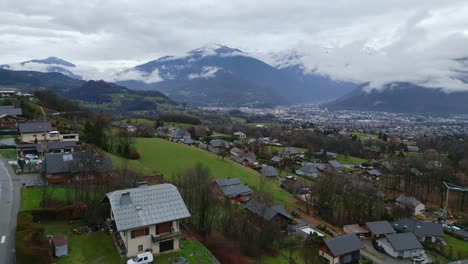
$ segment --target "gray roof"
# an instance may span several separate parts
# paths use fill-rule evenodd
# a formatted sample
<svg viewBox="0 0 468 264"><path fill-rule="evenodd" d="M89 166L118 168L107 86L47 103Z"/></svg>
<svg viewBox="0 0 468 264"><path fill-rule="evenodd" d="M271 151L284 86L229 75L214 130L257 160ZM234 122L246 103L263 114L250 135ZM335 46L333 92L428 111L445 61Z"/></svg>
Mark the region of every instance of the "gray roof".
<svg viewBox="0 0 468 264"><path fill-rule="evenodd" d="M284 155L294 155L303 153L296 148L292 147L288 147L286 148L280 152L279 153L279 154Z"/></svg>
<svg viewBox="0 0 468 264"><path fill-rule="evenodd" d="M74 141L50 141L48 142L47 143L47 152L56 149L72 148L76 147L76 142Z"/></svg>
<svg viewBox="0 0 468 264"><path fill-rule="evenodd" d="M354 234L348 234L350 235L345 235L325 240L324 242L333 255L334 257L339 256L347 254L361 249L365 247L364 246L357 236Z"/></svg>
<svg viewBox="0 0 468 264"><path fill-rule="evenodd" d="M19 116L17 115L22 115L22 110L21 108L17 108L12 105L9 105L5 106L0 106L0 115L8 115L14 117Z"/></svg>
<svg viewBox="0 0 468 264"><path fill-rule="evenodd" d="M278 156L275 156L271 158L271 161L276 162L281 162L282 160L282 158Z"/></svg>
<svg viewBox="0 0 468 264"><path fill-rule="evenodd" d="M185 136L188 136L189 134L186 130L179 128L177 128L171 133L171 137L176 138L181 138Z"/></svg>
<svg viewBox="0 0 468 264"><path fill-rule="evenodd" d="M227 145L226 141L219 139L215 139L210 141L210 145L213 147L225 147Z"/></svg>
<svg viewBox="0 0 468 264"><path fill-rule="evenodd" d="M431 236L440 237L444 236L443 228L441 224L428 222L424 222L408 218L407 218L392 223L393 226L403 231L411 232L412 233L418 237Z"/></svg>
<svg viewBox="0 0 468 264"><path fill-rule="evenodd" d="M252 194L252 192L250 188L242 183L239 178L232 178L230 179L218 179L215 181L221 189L222 190L224 195L228 197L235 197L239 195L248 195Z"/></svg>
<svg viewBox="0 0 468 264"><path fill-rule="evenodd" d="M47 131L47 132L52 130L52 127L50 122L25 122L27 123L22 123L18 124L18 128L20 133L29 133L42 132Z"/></svg>
<svg viewBox="0 0 468 264"><path fill-rule="evenodd" d="M417 205L422 204L422 202L418 200L414 197L409 197L405 195L401 194L395 201L401 204L413 207L419 206Z"/></svg>
<svg viewBox="0 0 468 264"><path fill-rule="evenodd" d="M310 165L305 165L298 169L299 171L310 174L317 173L318 173L318 170L316 166L314 165L312 165L308 164Z"/></svg>
<svg viewBox="0 0 468 264"><path fill-rule="evenodd" d="M394 249L394 250L399 251L418 249L422 249L423 247L419 241L414 234L410 233L398 233L396 234L390 234L385 236L388 241Z"/></svg>
<svg viewBox="0 0 468 264"><path fill-rule="evenodd" d="M367 173L373 176L380 176L382 175L378 170L374 169L370 170L368 170Z"/></svg>
<svg viewBox="0 0 468 264"><path fill-rule="evenodd" d="M330 160L329 163L330 164L335 168L340 168L342 167L341 163L336 160Z"/></svg>
<svg viewBox="0 0 468 264"><path fill-rule="evenodd" d="M375 221L373 222L367 222L366 224L370 232L376 235L388 234L397 233L388 221Z"/></svg>
<svg viewBox="0 0 468 264"><path fill-rule="evenodd" d="M294 219L286 210L282 205L277 205L269 206L265 204L263 204L255 200L251 200L246 204L245 208L255 214L259 216L264 218L267 222L268 221L272 220L276 215L279 215L290 220L294 220Z"/></svg>
<svg viewBox="0 0 468 264"><path fill-rule="evenodd" d="M158 184L160 185L146 186L136 188L120 190L108 193L106 195L110 203L112 211L118 231L127 230L177 220L188 218L191 216L183 200L176 187L171 184Z"/></svg>
<svg viewBox="0 0 468 264"><path fill-rule="evenodd" d="M261 172L263 176L270 177L274 177L278 176L278 173L274 167L270 166L266 166L262 168L261 168L260 172Z"/></svg>
<svg viewBox="0 0 468 264"><path fill-rule="evenodd" d="M92 156L87 153L88 152L82 151L84 152L62 153L47 153L44 160L42 170L49 174L62 173L75 173L93 170L101 172L110 171L112 170L112 162L109 156L105 155L101 156L96 156L94 161L89 160ZM93 168L90 168L90 163L97 167Z"/></svg>

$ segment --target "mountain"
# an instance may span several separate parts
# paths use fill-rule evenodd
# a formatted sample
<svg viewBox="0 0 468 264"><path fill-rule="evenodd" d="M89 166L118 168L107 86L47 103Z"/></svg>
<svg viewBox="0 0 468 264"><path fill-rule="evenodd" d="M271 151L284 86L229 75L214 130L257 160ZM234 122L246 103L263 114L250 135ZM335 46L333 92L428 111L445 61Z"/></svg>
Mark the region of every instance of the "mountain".
<svg viewBox="0 0 468 264"><path fill-rule="evenodd" d="M86 107L99 111L119 112L142 111L155 111L163 107L165 108L177 105L162 93L155 91L135 91L115 84L102 81L85 81L71 78L58 72L48 73L29 71L13 71L4 69L0 69L0 86L12 87L28 91L38 89L48 89L59 95L83 102Z"/></svg>
<svg viewBox="0 0 468 264"><path fill-rule="evenodd" d="M132 89L143 90L157 90L163 92L173 99L182 102L198 105L223 105L231 106L254 105L274 105L301 102L315 102L332 98L344 94L349 91L348 84L337 82L317 74L307 74L298 66L280 69L272 66L237 49L219 45L212 45L193 50L182 56L165 56L119 73L116 78L122 80L116 83ZM135 79L134 75L140 75L141 78Z"/></svg>
<svg viewBox="0 0 468 264"><path fill-rule="evenodd" d="M368 90L367 84L362 85L346 95L334 101L322 105L330 110L348 110L369 111L402 112L437 114L468 114L468 91L448 92L442 89L436 88L428 88L409 83L401 82L388 84L381 89Z"/></svg>
<svg viewBox="0 0 468 264"><path fill-rule="evenodd" d="M36 71L53 73L52 72L60 73L74 79L82 79L82 77L75 73L73 69L77 67L74 64L59 58L55 57L49 57L44 59L35 59L13 64L7 65L9 64L0 65L0 69L17 70Z"/></svg>

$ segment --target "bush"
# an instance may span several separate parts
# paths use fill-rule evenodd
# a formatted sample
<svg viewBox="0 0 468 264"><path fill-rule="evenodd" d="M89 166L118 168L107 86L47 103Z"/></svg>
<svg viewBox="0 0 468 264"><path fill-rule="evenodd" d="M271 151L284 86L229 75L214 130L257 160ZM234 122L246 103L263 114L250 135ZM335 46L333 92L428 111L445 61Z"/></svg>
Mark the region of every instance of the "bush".
<svg viewBox="0 0 468 264"><path fill-rule="evenodd" d="M44 233L44 228L39 224L33 222L33 217L31 213L25 212L19 212L17 222L16 245L16 257L17 263L30 263L47 264L52 263L52 253L49 247L49 245Z"/></svg>
<svg viewBox="0 0 468 264"><path fill-rule="evenodd" d="M68 205L57 209L53 208L49 208L39 209L27 211L28 213L32 215L34 221L65 221L74 220L82 218L85 214L87 210L87 205L83 203L79 202L71 205Z"/></svg>
<svg viewBox="0 0 468 264"><path fill-rule="evenodd" d="M133 160L137 160L140 159L140 154L134 149L132 149L129 154L128 158Z"/></svg>

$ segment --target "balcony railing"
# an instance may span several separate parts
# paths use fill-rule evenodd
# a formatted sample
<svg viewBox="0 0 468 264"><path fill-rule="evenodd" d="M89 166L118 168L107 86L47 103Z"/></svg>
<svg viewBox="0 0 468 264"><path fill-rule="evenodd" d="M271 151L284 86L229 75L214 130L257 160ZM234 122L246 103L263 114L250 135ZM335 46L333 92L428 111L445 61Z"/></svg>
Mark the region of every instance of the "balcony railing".
<svg viewBox="0 0 468 264"><path fill-rule="evenodd" d="M153 242L157 242L165 240L168 240L179 237L182 235L182 232L178 231L179 232L173 232L161 234L155 235L151 235L152 241Z"/></svg>

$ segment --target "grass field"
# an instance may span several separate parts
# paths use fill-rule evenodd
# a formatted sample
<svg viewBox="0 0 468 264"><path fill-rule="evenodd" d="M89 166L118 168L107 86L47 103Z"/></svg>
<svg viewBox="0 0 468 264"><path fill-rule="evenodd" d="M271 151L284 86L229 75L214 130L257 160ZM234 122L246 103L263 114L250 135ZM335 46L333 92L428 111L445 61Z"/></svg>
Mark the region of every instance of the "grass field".
<svg viewBox="0 0 468 264"><path fill-rule="evenodd" d="M186 259L191 264L210 264L212 263L208 249L204 247L201 243L196 240L180 240L181 250L176 252L159 255L154 258L154 263L163 264L171 264L171 258L182 257Z"/></svg>
<svg viewBox="0 0 468 264"><path fill-rule="evenodd" d="M22 188L21 191L21 204L20 211L24 211L41 208L40 204L41 204L42 191L42 187L29 187L27 188ZM65 190L66 189L57 187L58 188L55 188L52 195L52 199L55 199L61 201L65 201Z"/></svg>
<svg viewBox="0 0 468 264"><path fill-rule="evenodd" d="M460 252L462 260L468 258L468 242L457 239L456 238L449 235L444 235L443 240L448 243L446 248L451 246L452 247L454 256L457 257L458 252ZM448 249L445 251L448 252Z"/></svg>
<svg viewBox="0 0 468 264"><path fill-rule="evenodd" d="M206 166L211 172L213 179L220 178L239 178L255 190L258 190L263 177L256 171L236 163L226 158L222 161L221 157L204 150L191 146L170 142L162 139L152 138L137 138L135 141L136 147L141 157L139 160L127 160L110 154L115 168L122 167L125 163L140 175L153 175L161 171L165 179L172 179L176 173L200 163ZM291 207L295 205L295 201L292 196L281 188L278 181L274 180L265 181L266 187L271 193L277 202Z"/></svg>
<svg viewBox="0 0 468 264"><path fill-rule="evenodd" d="M280 264L289 263L289 249L283 249L275 256L264 256L261 262L261 263L266 264ZM303 259L302 258L301 253L299 249L295 249L292 253L292 258L294 262L295 263L300 264L304 263Z"/></svg>
<svg viewBox="0 0 468 264"><path fill-rule="evenodd" d="M16 159L17 155L17 153L16 149L1 149L0 151L0 155L1 155L6 159Z"/></svg>
<svg viewBox="0 0 468 264"><path fill-rule="evenodd" d="M338 154L336 160L343 164L347 164L360 165L363 163L367 162L367 160L356 157L351 156L347 156L340 154Z"/></svg>
<svg viewBox="0 0 468 264"><path fill-rule="evenodd" d="M57 264L79 264L83 263L92 264L113 264L126 263L126 259L121 259L113 244L111 237L103 232L96 232L77 235L72 232L70 225L66 222L52 221L54 222L42 222L42 224L45 228L45 234L57 236L63 235L67 236L68 244L68 256L54 259Z"/></svg>

